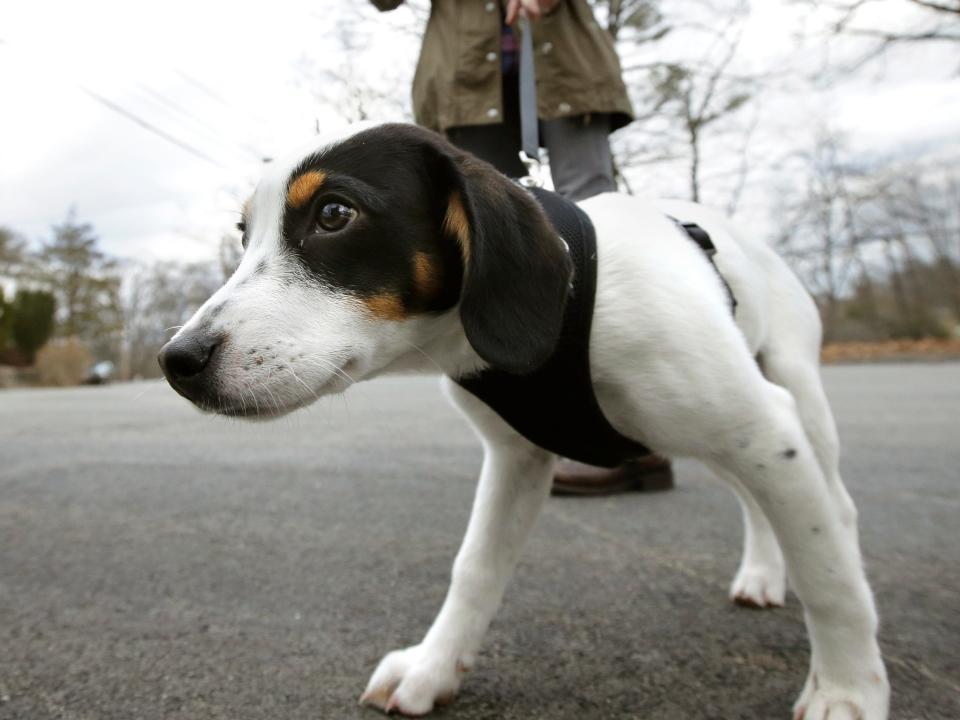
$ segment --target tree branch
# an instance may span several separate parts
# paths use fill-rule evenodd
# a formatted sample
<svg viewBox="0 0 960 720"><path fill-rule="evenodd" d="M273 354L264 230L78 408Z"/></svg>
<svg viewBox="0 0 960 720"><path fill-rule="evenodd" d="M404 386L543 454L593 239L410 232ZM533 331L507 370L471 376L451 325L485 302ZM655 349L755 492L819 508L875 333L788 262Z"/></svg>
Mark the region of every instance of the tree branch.
<svg viewBox="0 0 960 720"><path fill-rule="evenodd" d="M960 2L954 6L947 5L929 0L907 0L914 4L936 11L960 15Z"/></svg>

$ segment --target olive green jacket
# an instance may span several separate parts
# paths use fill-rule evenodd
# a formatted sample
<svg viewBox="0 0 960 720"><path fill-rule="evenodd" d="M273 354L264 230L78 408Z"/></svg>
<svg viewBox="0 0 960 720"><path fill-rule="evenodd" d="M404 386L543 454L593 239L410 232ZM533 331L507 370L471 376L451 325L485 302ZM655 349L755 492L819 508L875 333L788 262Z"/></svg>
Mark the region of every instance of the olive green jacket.
<svg viewBox="0 0 960 720"><path fill-rule="evenodd" d="M500 3L496 0L433 0L413 84L413 107L417 123L440 132L456 126L492 124L502 121L501 32L502 19ZM561 0L555 9L531 25L533 33L538 111L541 120L598 113L610 113L612 130L621 127L633 119L633 112L621 75L620 65L610 36L596 21L586 0ZM404 0L371 0L380 11L393 10Z"/></svg>

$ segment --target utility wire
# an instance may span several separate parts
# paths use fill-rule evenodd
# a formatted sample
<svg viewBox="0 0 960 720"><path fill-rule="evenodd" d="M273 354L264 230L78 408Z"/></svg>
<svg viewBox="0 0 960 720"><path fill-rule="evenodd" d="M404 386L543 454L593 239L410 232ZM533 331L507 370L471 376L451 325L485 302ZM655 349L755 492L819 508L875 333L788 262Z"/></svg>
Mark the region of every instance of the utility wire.
<svg viewBox="0 0 960 720"><path fill-rule="evenodd" d="M201 159L222 169L228 169L224 165L205 153L159 128L118 104L81 85L80 89L92 99L125 118L160 137L168 142Z"/></svg>
<svg viewBox="0 0 960 720"><path fill-rule="evenodd" d="M218 142L229 143L260 160L264 158L265 154L249 143L231 138L224 138L222 132L209 123L193 114L181 105L143 83L138 83L138 88L156 102L170 110L193 122L198 127L205 130L205 134Z"/></svg>
<svg viewBox="0 0 960 720"><path fill-rule="evenodd" d="M131 111L79 83L75 82L78 88L89 97L101 105L186 152L202 160L222 169L228 169L227 167L203 151L163 130ZM16 48L9 43L5 38L0 38L0 45Z"/></svg>
<svg viewBox="0 0 960 720"><path fill-rule="evenodd" d="M206 84L202 82L190 74L180 69L175 68L174 71L189 83L211 98L222 104L224 106L236 112L242 112L236 106ZM268 121L247 109L245 113L248 117L253 119L262 125L269 125Z"/></svg>
<svg viewBox="0 0 960 720"><path fill-rule="evenodd" d="M199 89L205 94L228 107L232 107L230 103L221 95L209 87L192 76L181 70L175 68L175 72L185 80Z"/></svg>

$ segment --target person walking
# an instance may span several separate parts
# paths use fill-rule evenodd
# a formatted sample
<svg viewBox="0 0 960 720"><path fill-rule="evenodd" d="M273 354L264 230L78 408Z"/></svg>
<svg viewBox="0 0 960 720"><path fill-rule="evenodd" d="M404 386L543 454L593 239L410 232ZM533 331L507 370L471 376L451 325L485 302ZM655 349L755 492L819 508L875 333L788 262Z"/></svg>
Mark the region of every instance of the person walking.
<svg viewBox="0 0 960 720"><path fill-rule="evenodd" d="M413 83L413 106L416 123L444 134L452 143L488 162L514 179L527 174L519 156L522 144L519 102L519 34L516 22L521 13L529 17L535 58L537 106L542 144L546 147L554 190L574 202L617 188L608 135L633 120L633 112L611 37L596 20L586 0L433 0ZM663 490L673 486L673 475L669 461L654 454L613 469L597 468L564 459L558 467L553 490L555 494L603 494L633 490ZM396 9L404 0L370 0L380 12Z"/></svg>

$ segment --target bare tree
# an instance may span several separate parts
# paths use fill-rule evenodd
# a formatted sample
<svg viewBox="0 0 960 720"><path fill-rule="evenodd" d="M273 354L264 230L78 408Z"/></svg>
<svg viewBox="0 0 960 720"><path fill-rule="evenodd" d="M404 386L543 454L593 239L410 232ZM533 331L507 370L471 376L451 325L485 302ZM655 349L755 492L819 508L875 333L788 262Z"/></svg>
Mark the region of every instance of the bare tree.
<svg viewBox="0 0 960 720"><path fill-rule="evenodd" d="M777 243L820 304L827 339L850 339L853 335L876 337L899 336L919 337L942 334L960 321L960 180L950 163L932 166L914 161L868 168L850 162L842 140L825 133L811 152L803 155L807 180L803 193L778 208L778 225L783 229Z"/></svg>
<svg viewBox="0 0 960 720"><path fill-rule="evenodd" d="M794 0L799 4L807 5L826 17L830 33L837 36L860 38L867 42L867 47L856 55L853 60L840 65L839 70L845 72L855 71L897 46L938 43L960 43L960 0ZM905 16L889 21L883 21L876 11L891 8L899 8L905 10Z"/></svg>
<svg viewBox="0 0 960 720"><path fill-rule="evenodd" d="M736 48L732 43L728 51L718 64L704 73L691 68L678 65L664 66L654 77L654 86L664 99L663 108L673 106L682 125L689 151L689 182L691 200L697 202L701 201L701 165L705 132L719 120L728 116L740 109L750 100L751 94L742 83L726 83L726 87L721 86L725 72L733 58Z"/></svg>
<svg viewBox="0 0 960 720"><path fill-rule="evenodd" d="M15 232L8 228L0 226L0 277L7 277L12 278L17 276L27 256L25 241Z"/></svg>
<svg viewBox="0 0 960 720"><path fill-rule="evenodd" d="M805 167L806 182L802 194L786 206L777 208L781 235L775 240L777 245L801 276L819 303L824 322L825 339L830 340L836 336L840 302L843 295L850 290L853 273L863 266L863 259L859 254L859 245L864 235L859 223L859 204L861 197L852 187L863 172L843 159L843 142L831 134L822 134L810 152L799 155Z"/></svg>
<svg viewBox="0 0 960 720"><path fill-rule="evenodd" d="M625 41L633 45L651 42L661 39L671 30L659 9L659 0L592 0L592 5L614 41Z"/></svg>
<svg viewBox="0 0 960 720"><path fill-rule="evenodd" d="M37 276L41 284L56 296L58 309L57 335L68 337L77 337L89 345L97 357L116 357L122 325L122 312L120 300L121 273L116 259L108 255L99 248L99 239L91 223L77 221L75 210L71 209L63 222L53 227L52 237L44 243L36 257Z"/></svg>
<svg viewBox="0 0 960 720"><path fill-rule="evenodd" d="M726 205L729 212L735 210L750 168L746 155L758 121L757 111L746 112L762 90L763 76L737 72L735 68L740 42L749 14L749 5L739 0L706 4L708 15L672 29L695 39L696 51L673 61L626 63L626 76L631 84L639 121L626 132L628 141L618 140L620 164L625 168L684 159L689 197L696 201L703 201L706 161L711 161L713 204ZM737 148L737 152L709 152L720 147Z"/></svg>
<svg viewBox="0 0 960 720"><path fill-rule="evenodd" d="M222 277L211 263L196 263L184 264L166 261L136 268L128 274L124 296L124 360L121 373L127 378L158 376L160 371L155 358L160 348L192 313L209 298L222 283Z"/></svg>
<svg viewBox="0 0 960 720"><path fill-rule="evenodd" d="M360 3L345 6L337 21L325 35L326 47L322 60L306 54L301 60L300 84L314 97L319 106L332 110L345 122L390 118L413 121L410 106L410 88L413 71L413 55L410 63L399 63L385 59L381 49L374 44L374 24L379 18L371 5ZM421 1L404 3L405 12L389 13L390 27L412 43L418 43L428 12L428 5ZM340 58L336 65L329 62L330 57Z"/></svg>
<svg viewBox="0 0 960 720"><path fill-rule="evenodd" d="M944 0L937 2L926 0L845 0L830 2L819 0L807 0L819 8L828 8L836 14L832 26L833 32L878 39L884 48L893 44L938 41L960 42L960 3L955 0ZM904 6L911 6L918 11L913 21L898 27L880 27L862 22L862 18L872 8L881 5L889 6L892 2Z"/></svg>
<svg viewBox="0 0 960 720"><path fill-rule="evenodd" d="M955 317L960 318L960 178L953 176L940 177L933 181L915 168L900 171L878 183L877 192L887 224L897 229L897 239L901 252L914 276L916 298L919 305L928 305L931 299L928 294L936 295L947 302ZM921 272L916 268L929 263L931 270L922 280L916 276Z"/></svg>

